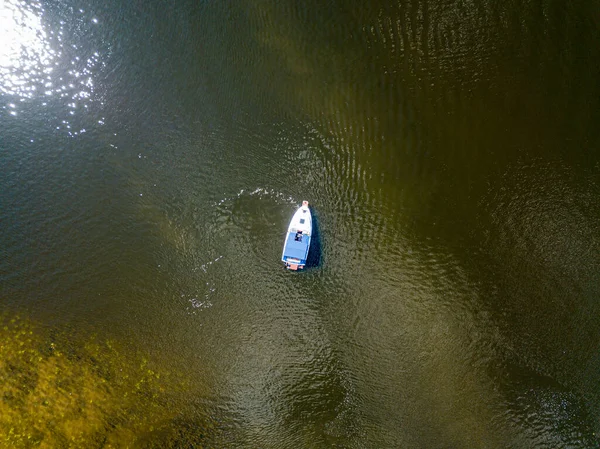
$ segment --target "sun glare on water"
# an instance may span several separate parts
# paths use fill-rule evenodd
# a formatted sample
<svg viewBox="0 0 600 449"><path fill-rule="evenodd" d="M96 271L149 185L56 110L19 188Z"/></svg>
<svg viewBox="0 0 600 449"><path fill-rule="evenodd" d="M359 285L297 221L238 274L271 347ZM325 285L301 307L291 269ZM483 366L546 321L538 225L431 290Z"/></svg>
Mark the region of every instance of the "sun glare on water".
<svg viewBox="0 0 600 449"><path fill-rule="evenodd" d="M58 15L46 10L40 2L17 0L0 0L0 115L18 116L26 108L35 113L39 108L47 108L52 101L53 114L57 120L52 129L65 131L69 136L74 137L84 132L84 128L74 128L70 120L80 111L85 111L96 100L94 95L95 85L93 78L96 70L101 70L105 65L100 53L90 39L91 32L100 26L97 18L90 15L82 9L70 13L59 20Z"/></svg>
<svg viewBox="0 0 600 449"><path fill-rule="evenodd" d="M49 45L48 36L42 25L43 8L40 4L35 2L26 4L17 0L4 0L0 5L0 69L0 93L27 98L33 97L38 86L50 81L50 74L55 63L55 53Z"/></svg>

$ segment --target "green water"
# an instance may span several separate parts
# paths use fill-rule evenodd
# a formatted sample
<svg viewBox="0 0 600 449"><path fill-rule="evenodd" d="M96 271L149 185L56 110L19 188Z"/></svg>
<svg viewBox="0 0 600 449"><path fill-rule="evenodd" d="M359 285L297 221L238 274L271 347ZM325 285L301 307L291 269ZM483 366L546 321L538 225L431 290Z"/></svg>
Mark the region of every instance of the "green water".
<svg viewBox="0 0 600 449"><path fill-rule="evenodd" d="M600 327L596 318L600 310L600 83L600 34L596 2L321 2L261 1L31 2L7 0L0 7L0 267L0 308L8 321L18 314L23 321L4 330L15 349L28 329L28 354L41 354L33 365L7 345L12 362L0 365L0 376L20 392L21 403L3 398L4 416L34 415L40 397L64 397L60 382L47 368L56 365L75 396L104 398L106 407L84 408L90 423L77 421L71 401L55 406L70 416L51 424L41 411L33 433L37 444L91 447L162 446L233 447L600 448ZM319 232L314 266L302 273L285 272L279 261L288 220L303 199L310 202ZM135 387L148 369L157 374L141 394ZM131 381L118 380L110 371L129 365ZM44 351L51 342L69 356L61 360ZM125 392L143 395L145 401L118 403ZM4 417L0 430L8 438L12 421ZM19 379L11 365L28 374Z"/></svg>

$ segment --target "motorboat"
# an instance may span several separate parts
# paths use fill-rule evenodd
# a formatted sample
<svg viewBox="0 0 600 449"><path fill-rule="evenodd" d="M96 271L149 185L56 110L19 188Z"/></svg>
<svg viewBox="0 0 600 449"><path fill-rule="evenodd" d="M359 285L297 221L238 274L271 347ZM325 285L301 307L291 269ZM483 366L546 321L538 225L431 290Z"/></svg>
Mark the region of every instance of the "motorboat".
<svg viewBox="0 0 600 449"><path fill-rule="evenodd" d="M294 214L288 227L281 260L284 262L286 268L295 271L305 268L309 251L312 232L312 218L308 201L303 201L301 206Z"/></svg>

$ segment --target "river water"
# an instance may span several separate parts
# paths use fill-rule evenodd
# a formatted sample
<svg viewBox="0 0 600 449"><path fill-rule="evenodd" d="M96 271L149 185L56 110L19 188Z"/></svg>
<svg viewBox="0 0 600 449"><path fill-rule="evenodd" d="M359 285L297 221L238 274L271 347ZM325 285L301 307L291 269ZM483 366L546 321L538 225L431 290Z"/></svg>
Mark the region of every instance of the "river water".
<svg viewBox="0 0 600 449"><path fill-rule="evenodd" d="M152 360L157 368L185 378L185 392L153 406L181 410L176 419L162 424L174 446L291 448L310 447L387 448L600 448L600 194L600 25L597 1L274 1L191 1L3 0L0 6L0 309L8 316L24 316L43 334L61 333L64 346L75 351L92 337L113 341ZM285 272L279 260L288 220L302 200L309 200L318 230L312 265L305 273ZM145 448L166 437L138 430L128 441ZM100 433L126 427L127 419L110 423L99 411ZM112 433L114 445L125 444L125 433ZM54 441L40 429L38 441Z"/></svg>

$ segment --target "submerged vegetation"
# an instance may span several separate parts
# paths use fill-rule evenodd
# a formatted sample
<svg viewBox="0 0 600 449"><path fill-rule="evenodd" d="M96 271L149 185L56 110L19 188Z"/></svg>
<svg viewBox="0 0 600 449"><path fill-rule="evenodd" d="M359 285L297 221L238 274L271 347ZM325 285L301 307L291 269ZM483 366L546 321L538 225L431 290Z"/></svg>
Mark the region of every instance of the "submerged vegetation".
<svg viewBox="0 0 600 449"><path fill-rule="evenodd" d="M10 318L0 315L0 446L20 448L36 447L47 448L73 447L98 448L143 447L170 447L199 442L208 426L208 420L202 419L203 423L190 423L184 418L182 409L176 406L178 397L187 390L183 377L163 371L142 355L126 351L115 342L103 341L96 337L88 337L83 343L73 344L66 335L48 333L24 318Z"/></svg>

